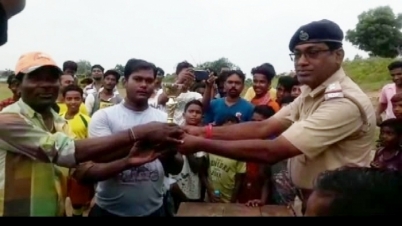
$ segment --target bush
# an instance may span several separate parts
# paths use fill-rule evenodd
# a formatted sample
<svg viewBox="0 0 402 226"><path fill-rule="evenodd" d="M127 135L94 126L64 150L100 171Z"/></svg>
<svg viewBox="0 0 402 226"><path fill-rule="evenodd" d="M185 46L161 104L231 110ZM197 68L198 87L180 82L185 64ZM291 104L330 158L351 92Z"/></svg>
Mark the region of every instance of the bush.
<svg viewBox="0 0 402 226"><path fill-rule="evenodd" d="M374 58L358 59L350 60L346 60L343 66L346 73L349 76L365 91L376 91L382 88L383 85L390 82L391 79L388 71L387 66L396 59L378 58Z"/></svg>

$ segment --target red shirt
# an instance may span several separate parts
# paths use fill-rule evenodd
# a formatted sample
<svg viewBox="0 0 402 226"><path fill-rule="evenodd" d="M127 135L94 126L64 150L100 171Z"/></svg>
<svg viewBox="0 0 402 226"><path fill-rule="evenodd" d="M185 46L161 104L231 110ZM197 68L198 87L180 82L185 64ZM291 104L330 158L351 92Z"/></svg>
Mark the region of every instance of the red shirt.
<svg viewBox="0 0 402 226"><path fill-rule="evenodd" d="M268 180L268 178L265 178L262 165L257 163L246 163L246 173L245 178L239 192L238 201L240 203L246 203L251 200L257 199L261 199L262 190L265 180Z"/></svg>
<svg viewBox="0 0 402 226"><path fill-rule="evenodd" d="M11 98L8 98L0 102L0 111L4 108L16 102L13 97L9 97Z"/></svg>

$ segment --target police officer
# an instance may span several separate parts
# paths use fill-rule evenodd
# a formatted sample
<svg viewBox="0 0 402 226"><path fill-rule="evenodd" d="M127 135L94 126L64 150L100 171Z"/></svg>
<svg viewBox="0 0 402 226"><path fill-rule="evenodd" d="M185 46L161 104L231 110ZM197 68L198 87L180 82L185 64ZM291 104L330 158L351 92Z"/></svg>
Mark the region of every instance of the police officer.
<svg viewBox="0 0 402 226"><path fill-rule="evenodd" d="M303 86L301 86L302 93L294 102L280 110L277 114L263 122L250 122L224 127L185 127L187 134L181 147L181 152L186 153L193 152L202 147L203 151L243 161L250 161L273 164L286 159L290 159L288 165L290 176L293 183L298 189L300 198L304 205L312 191L314 181L319 173L346 165L368 166L370 161L370 153L375 134L375 112L368 96L347 76L342 68L344 53L342 46L343 32L337 24L328 20L320 20L301 26L295 33L289 42L290 55L294 63L298 79ZM273 136L278 138L271 140L265 140Z"/></svg>

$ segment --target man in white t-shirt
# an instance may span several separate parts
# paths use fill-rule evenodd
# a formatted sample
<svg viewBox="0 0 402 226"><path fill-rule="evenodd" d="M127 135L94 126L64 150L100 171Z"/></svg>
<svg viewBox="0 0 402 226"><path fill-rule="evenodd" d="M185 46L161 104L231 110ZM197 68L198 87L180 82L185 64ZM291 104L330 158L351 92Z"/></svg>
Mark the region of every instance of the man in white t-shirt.
<svg viewBox="0 0 402 226"><path fill-rule="evenodd" d="M170 150L163 156L158 158L153 161L137 167L130 167L124 168L119 164L115 162L99 164L93 163L84 164L77 168L78 174L82 175L81 180L94 182L98 182L95 198L95 204L89 214L90 217L105 216L124 217L137 216L166 216L166 213L163 199L165 190L165 174L179 174L183 166L183 160L181 155L175 151ZM139 125L154 121L167 122L167 114L159 110L148 106L148 100L153 90L153 84L155 77L155 65L142 60L132 59L127 62L124 76L126 80L125 86L127 94L127 101L110 107L98 110L93 116L89 128L89 137L98 137L116 133L130 127L130 125ZM116 150L109 150L112 152Z"/></svg>
<svg viewBox="0 0 402 226"><path fill-rule="evenodd" d="M87 85L84 89L84 93L83 97L84 99L89 95L94 93L98 93L102 91L103 89L103 78L105 69L104 69L101 65L97 64L91 67L91 77L93 81L92 84ZM113 90L113 92L115 95L119 95L119 93L117 88L116 86ZM118 80L117 83L119 82Z"/></svg>
<svg viewBox="0 0 402 226"><path fill-rule="evenodd" d="M177 105L174 116L174 120L176 121L178 125L184 125L184 120L183 115L185 104L193 100L198 100L203 101L203 96L197 92L189 91L189 85L193 83L195 79L193 71L193 65L185 61L178 64L176 68L176 84L183 84L184 86L181 94L177 97L176 101L178 102ZM168 100L167 96L164 94L161 88L156 95L155 99L159 100L155 107L164 108L159 106L165 106Z"/></svg>

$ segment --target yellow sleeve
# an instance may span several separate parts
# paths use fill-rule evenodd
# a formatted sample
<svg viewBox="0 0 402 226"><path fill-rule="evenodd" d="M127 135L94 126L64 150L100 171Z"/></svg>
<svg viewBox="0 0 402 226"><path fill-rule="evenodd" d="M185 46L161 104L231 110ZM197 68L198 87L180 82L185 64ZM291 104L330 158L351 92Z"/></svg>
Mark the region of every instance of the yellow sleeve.
<svg viewBox="0 0 402 226"><path fill-rule="evenodd" d="M249 87L245 95L244 94L244 99L248 100L246 101L251 101L252 99L253 97L254 99L255 93L253 87Z"/></svg>
<svg viewBox="0 0 402 226"><path fill-rule="evenodd" d="M79 112L84 115L87 116L89 115L86 106L85 108L85 104L82 103L80 106Z"/></svg>
<svg viewBox="0 0 402 226"><path fill-rule="evenodd" d="M239 162L241 161L237 162L236 167L236 174L242 174L246 173L246 163L244 162Z"/></svg>

